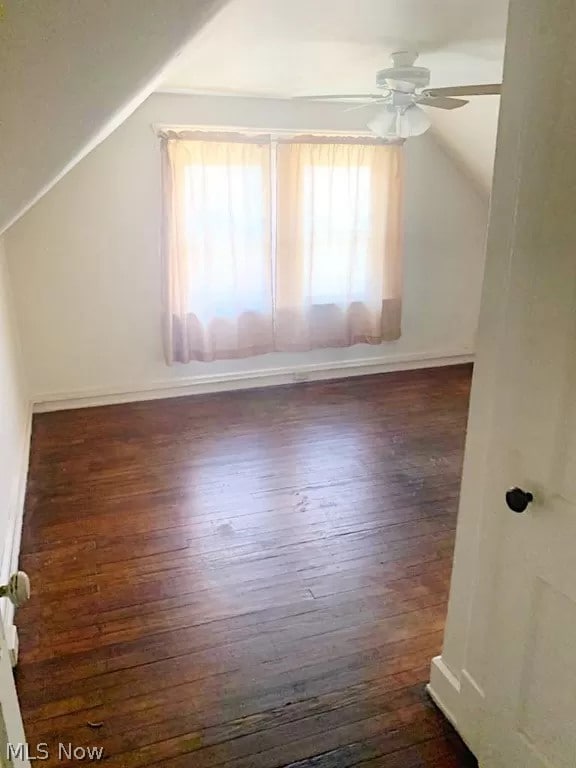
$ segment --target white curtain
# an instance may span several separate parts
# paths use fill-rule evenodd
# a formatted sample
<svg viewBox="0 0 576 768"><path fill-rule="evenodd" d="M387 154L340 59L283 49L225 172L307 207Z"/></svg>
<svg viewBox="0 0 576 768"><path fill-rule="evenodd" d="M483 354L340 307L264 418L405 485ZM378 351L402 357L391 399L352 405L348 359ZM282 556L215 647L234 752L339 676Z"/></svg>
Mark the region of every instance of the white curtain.
<svg viewBox="0 0 576 768"><path fill-rule="evenodd" d="M163 242L165 287L165 347L168 362L208 361L220 358L248 357L273 350L272 296L270 142L227 134L219 135L168 133L162 136L163 150L164 222Z"/></svg>
<svg viewBox="0 0 576 768"><path fill-rule="evenodd" d="M375 344L399 338L401 329L402 179L402 150L400 146L383 145L375 141L348 141L310 137L305 139L280 143L278 147L277 238L275 312L275 348L281 350L293 350L364 343Z"/></svg>
<svg viewBox="0 0 576 768"><path fill-rule="evenodd" d="M165 346L168 363L251 356L275 350L284 351L380 342L399 338L401 317L402 149L375 140L307 137L272 143L269 136L250 137L232 133L168 132L162 134L164 203Z"/></svg>

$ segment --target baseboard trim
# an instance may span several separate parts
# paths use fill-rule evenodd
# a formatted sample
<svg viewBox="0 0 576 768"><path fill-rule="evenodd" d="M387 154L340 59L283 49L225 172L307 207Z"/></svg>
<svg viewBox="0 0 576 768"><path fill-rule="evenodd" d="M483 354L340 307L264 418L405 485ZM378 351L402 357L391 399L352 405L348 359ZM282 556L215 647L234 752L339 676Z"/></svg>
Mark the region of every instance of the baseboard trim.
<svg viewBox="0 0 576 768"><path fill-rule="evenodd" d="M444 662L441 656L432 658L430 674L430 681L426 689L428 693L438 707L453 726L458 730L458 723L456 714L458 710L458 699L460 695L460 684L458 680Z"/></svg>
<svg viewBox="0 0 576 768"><path fill-rule="evenodd" d="M6 643L8 648L9 656L12 667L16 666L18 662L19 648L19 640L18 631L16 625L12 622L6 631L8 633L5 635Z"/></svg>
<svg viewBox="0 0 576 768"><path fill-rule="evenodd" d="M430 681L426 688L428 694L447 719L454 727L473 754L478 758L481 750L480 731L479 726L483 716L485 700L484 692L473 678L466 670L462 670L458 679L440 656L436 656L431 662Z"/></svg>
<svg viewBox="0 0 576 768"><path fill-rule="evenodd" d="M300 365L296 367L284 367L211 375L161 380L142 387L116 387L67 392L43 393L33 396L35 413L177 397L221 391L229 391L310 381L336 379L396 371L463 364L473 362L475 356L467 351L443 351L441 352L399 354L382 359L364 358L348 361Z"/></svg>
<svg viewBox="0 0 576 768"><path fill-rule="evenodd" d="M6 530L5 546L0 563L0 583L6 583L11 573L18 569L22 531L25 498L27 482L32 425L32 403L30 403L27 412L19 465L9 506L9 517ZM11 602L7 600L0 600L0 619L2 620L5 636L13 664L16 664L18 652L18 636L16 627L14 623L14 608Z"/></svg>

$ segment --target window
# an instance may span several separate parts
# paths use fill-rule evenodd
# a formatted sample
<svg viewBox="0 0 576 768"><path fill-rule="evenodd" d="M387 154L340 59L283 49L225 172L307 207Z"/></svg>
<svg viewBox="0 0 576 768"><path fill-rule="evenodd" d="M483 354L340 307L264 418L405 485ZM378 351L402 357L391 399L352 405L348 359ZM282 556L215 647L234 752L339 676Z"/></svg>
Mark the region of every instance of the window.
<svg viewBox="0 0 576 768"><path fill-rule="evenodd" d="M269 136L169 132L163 135L164 233L163 247L166 282L166 348L168 361L210 360L222 357L241 357L276 350L308 349L319 346L342 346L361 342L377 343L400 335L401 147L384 145L375 140L310 137L274 140Z"/></svg>
<svg viewBox="0 0 576 768"><path fill-rule="evenodd" d="M214 316L225 318L233 317L244 311L263 311L266 305L267 273L261 267L268 259L268 221L263 217L265 189L267 182L259 165L248 163L244 166L236 164L190 165L185 167L184 218L186 229L186 249L189 254L205 254L198 262L194 280L190 281L187 310L204 320Z"/></svg>
<svg viewBox="0 0 576 768"><path fill-rule="evenodd" d="M373 213L372 209L370 167L357 165L347 168L309 164L304 169L301 206L304 229L304 244L305 274L309 275L309 293L312 304L337 304L350 300L361 301L368 287L369 273L369 238Z"/></svg>

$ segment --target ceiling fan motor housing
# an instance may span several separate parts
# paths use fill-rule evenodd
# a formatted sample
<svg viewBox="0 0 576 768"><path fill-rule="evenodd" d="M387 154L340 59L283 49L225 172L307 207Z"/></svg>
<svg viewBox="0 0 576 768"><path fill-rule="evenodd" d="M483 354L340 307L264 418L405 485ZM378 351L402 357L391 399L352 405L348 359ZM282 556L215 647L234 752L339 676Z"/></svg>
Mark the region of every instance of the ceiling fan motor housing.
<svg viewBox="0 0 576 768"><path fill-rule="evenodd" d="M423 67L407 66L405 67L391 67L378 71L376 77L376 83L378 88L385 89L395 89L398 83L406 84L412 86L410 90L424 88L430 83L430 69ZM402 86L399 90L405 90Z"/></svg>

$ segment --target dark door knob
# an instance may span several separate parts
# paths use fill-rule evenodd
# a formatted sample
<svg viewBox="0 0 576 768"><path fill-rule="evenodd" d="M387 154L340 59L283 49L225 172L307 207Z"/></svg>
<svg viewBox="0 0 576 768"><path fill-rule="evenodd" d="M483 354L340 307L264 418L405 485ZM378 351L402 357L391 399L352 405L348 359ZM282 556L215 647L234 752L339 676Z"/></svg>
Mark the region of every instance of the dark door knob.
<svg viewBox="0 0 576 768"><path fill-rule="evenodd" d="M525 511L528 506L533 500L533 494L529 492L525 491L518 487L513 487L506 492L506 502L508 507L513 511L517 513L521 513Z"/></svg>

